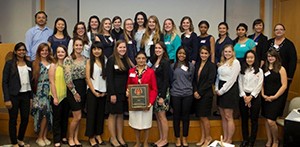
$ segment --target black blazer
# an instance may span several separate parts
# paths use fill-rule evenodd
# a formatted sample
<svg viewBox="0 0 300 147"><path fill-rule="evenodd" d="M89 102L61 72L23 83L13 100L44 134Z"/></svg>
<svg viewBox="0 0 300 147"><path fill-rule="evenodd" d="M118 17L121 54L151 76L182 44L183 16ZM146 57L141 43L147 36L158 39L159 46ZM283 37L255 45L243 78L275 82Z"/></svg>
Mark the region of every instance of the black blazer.
<svg viewBox="0 0 300 147"><path fill-rule="evenodd" d="M199 81L197 81L199 68L201 63L202 62L197 62L195 65L195 72L193 82L193 87L195 93L197 91L201 97L212 97L213 95L213 91L212 87L215 81L216 77L216 65L209 60L208 59L201 71Z"/></svg>
<svg viewBox="0 0 300 147"><path fill-rule="evenodd" d="M254 40L254 38L255 34L250 35L248 37L252 39L256 42L257 42L256 48L256 52L258 60L259 61L264 61L266 58L266 54L269 48L268 47L268 40L267 36L266 36L262 34L260 34L258 38ZM259 63L260 65L260 62Z"/></svg>
<svg viewBox="0 0 300 147"><path fill-rule="evenodd" d="M108 96L120 94L125 96L126 91L126 87L128 76L128 72L130 68L125 59L123 57L121 60L123 63L126 69L127 70L122 71L115 65L115 61L114 56L112 56L108 58L108 59L106 67L107 76L106 80L107 86L107 90Z"/></svg>
<svg viewBox="0 0 300 147"><path fill-rule="evenodd" d="M4 97L4 101L10 101L11 96L14 96L18 95L21 88L21 83L18 70L16 65L13 65L13 64L12 60L10 60L5 63L5 65L3 71L2 85ZM29 77L31 81L31 88L33 88L32 68L32 64L30 61L26 61L26 65L31 69L28 69L29 73ZM31 95L30 98L32 98L33 94L31 90L30 95Z"/></svg>
<svg viewBox="0 0 300 147"><path fill-rule="evenodd" d="M170 69L170 65L169 61L168 61L164 59L163 58L160 62L159 66L157 67L155 71L157 83L158 92L158 96L164 98L166 98L167 89L169 88L169 81ZM153 64L155 64L154 62Z"/></svg>

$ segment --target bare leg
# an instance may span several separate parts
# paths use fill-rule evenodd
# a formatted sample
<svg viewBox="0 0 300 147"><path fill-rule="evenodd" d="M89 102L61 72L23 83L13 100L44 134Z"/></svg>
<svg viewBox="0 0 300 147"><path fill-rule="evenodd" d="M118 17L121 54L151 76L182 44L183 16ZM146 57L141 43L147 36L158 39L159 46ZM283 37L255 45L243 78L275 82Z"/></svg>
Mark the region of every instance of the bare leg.
<svg viewBox="0 0 300 147"><path fill-rule="evenodd" d="M227 142L228 138L228 136L227 132L228 128L227 121L226 121L224 109L219 107L219 109L222 121L223 135L223 141L226 142Z"/></svg>
<svg viewBox="0 0 300 147"><path fill-rule="evenodd" d="M161 140L159 144L157 145L159 146L163 146L167 144L168 142L168 120L167 120L165 111L160 111L162 112L158 112L159 119L161 123L161 133L160 133L162 137L161 136Z"/></svg>
<svg viewBox="0 0 300 147"><path fill-rule="evenodd" d="M201 120L204 131L205 141L202 147L207 147L210 143L212 140L212 138L210 134L210 123L208 118L206 117L201 117Z"/></svg>
<svg viewBox="0 0 300 147"><path fill-rule="evenodd" d="M202 146L205 140L205 131L204 133L205 129L204 131L204 125L200 117L199 123L201 128L201 138L199 142L195 144L197 145L195 146Z"/></svg>
<svg viewBox="0 0 300 147"><path fill-rule="evenodd" d="M227 131L228 137L226 141L228 143L232 143L232 138L235 132L235 126L233 116L233 109L224 109L225 116L227 123Z"/></svg>
<svg viewBox="0 0 300 147"><path fill-rule="evenodd" d="M155 114L157 121L157 125L159 133L159 140L158 140L154 143L157 145L162 141L163 135L163 131L162 133L163 129L162 131L162 126L160 118L158 113L160 112L156 112Z"/></svg>
<svg viewBox="0 0 300 147"><path fill-rule="evenodd" d="M184 146L188 146L187 139L188 138L184 137L182 139L182 145Z"/></svg>
<svg viewBox="0 0 300 147"><path fill-rule="evenodd" d="M268 147L270 147L272 144L272 137L270 127L268 123L267 118L265 121L265 125L267 137L267 142L265 146Z"/></svg>
<svg viewBox="0 0 300 147"><path fill-rule="evenodd" d="M149 133L149 129L145 129L144 132L144 142L143 147L148 147L149 146L148 143Z"/></svg>
<svg viewBox="0 0 300 147"><path fill-rule="evenodd" d="M72 111L73 115L73 118L70 124L69 131L69 137L68 142L69 140L69 145L75 145L75 140L74 140L76 135L74 134L76 134L76 130L79 124L79 122L81 118L81 110L77 110L79 111Z"/></svg>
<svg viewBox="0 0 300 147"><path fill-rule="evenodd" d="M109 114L108 121L108 129L110 133L110 143L114 145L114 146L118 146L120 145L117 140L116 135L116 125L117 121L116 123L117 114Z"/></svg>
<svg viewBox="0 0 300 147"><path fill-rule="evenodd" d="M272 147L278 147L278 127L275 121L268 119L267 120L268 124L269 124L272 137L273 143Z"/></svg>
<svg viewBox="0 0 300 147"><path fill-rule="evenodd" d="M141 145L140 140L140 130L134 129L135 131L136 141L136 145L135 143L134 147L140 147L140 143Z"/></svg>
<svg viewBox="0 0 300 147"><path fill-rule="evenodd" d="M123 118L123 114L117 114L116 120L117 122L117 138L119 142L119 143L124 144L125 144L125 142L123 138L123 124L124 126L123 122L124 122Z"/></svg>

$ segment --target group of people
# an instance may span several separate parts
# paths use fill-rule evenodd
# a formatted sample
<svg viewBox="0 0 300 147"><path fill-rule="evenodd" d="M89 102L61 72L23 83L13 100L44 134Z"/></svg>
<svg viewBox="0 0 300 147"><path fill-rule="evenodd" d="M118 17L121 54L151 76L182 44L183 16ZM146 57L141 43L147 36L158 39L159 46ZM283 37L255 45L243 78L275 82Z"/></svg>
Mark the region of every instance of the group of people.
<svg viewBox="0 0 300 147"><path fill-rule="evenodd" d="M222 119L224 142L231 143L235 130L233 111L239 108L241 116L243 141L240 147L254 146L258 128L259 111L266 120L267 141L266 146L278 147L278 129L275 121L277 117L282 115L291 81L295 72L297 57L295 46L290 40L285 37L285 27L281 24L275 25L274 30L275 37L269 40L263 35L264 23L260 18L253 22L254 34L247 36L248 26L242 22L236 27L237 35L236 39L231 40L228 33L229 28L226 22L221 22L218 26L219 35L217 41L213 36L208 34L209 23L204 20L199 22L198 26L200 33L199 37L194 31L192 19L187 16L182 18L179 28L182 35L178 35L175 23L170 17L163 21L162 31L158 18L153 15L147 17L144 12L137 12L133 20L129 18L125 19L121 28L122 20L119 16L100 20L96 15L90 17L87 29L84 22L78 22L74 27L72 39L68 34L66 20L58 17L55 22L53 31L46 26L47 16L45 12L40 11L35 14L36 26L27 31L25 43L20 42L15 45L12 59L6 62L3 72L3 89L5 105L9 111L9 131L11 142L14 146L26 146L23 140L27 126L30 110L34 120L34 130L38 135L36 142L39 146L51 145L51 141L47 139L47 132L53 130L53 146L59 146L63 143L78 147L82 146L78 138L79 125L83 114L86 114L86 129L85 134L89 139L90 145L94 147L105 144L101 137L103 133L104 119L107 114L108 128L110 135L109 143L113 146L128 147L123 137L123 114L129 111L129 125L135 130L136 142L135 147L148 146L149 130L152 126L152 117L154 112L158 124L159 138L152 146L168 146L168 124L166 113L170 108L173 115L173 126L176 139L175 146L188 146L187 138L189 133L190 112L192 108L201 123L201 139L195 145L206 147L211 143L209 116L211 115L213 96L217 95L217 103ZM143 110L132 111L128 109L128 98L131 94L128 88L128 84L147 84L149 92L149 105ZM18 112L20 108L21 120L18 135L16 129ZM68 125L68 118L70 109L74 117ZM250 116L251 122L251 134L248 129L248 120ZM144 141L140 137L141 131L144 131Z"/></svg>

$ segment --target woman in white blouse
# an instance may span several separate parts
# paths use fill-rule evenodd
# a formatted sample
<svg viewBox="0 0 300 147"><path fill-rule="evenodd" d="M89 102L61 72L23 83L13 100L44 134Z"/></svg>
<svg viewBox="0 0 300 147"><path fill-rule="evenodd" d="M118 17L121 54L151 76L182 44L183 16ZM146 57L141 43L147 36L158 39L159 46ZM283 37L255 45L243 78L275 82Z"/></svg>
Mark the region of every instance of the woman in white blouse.
<svg viewBox="0 0 300 147"><path fill-rule="evenodd" d="M262 88L263 78L263 73L262 69L259 68L259 61L256 54L254 50L250 50L245 53L244 59L239 77L238 81L239 85L239 93L240 99L239 106L241 118L242 128L243 141L240 146L240 147L244 147L248 146L253 147L255 142L258 128L258 119L260 110L261 102L260 93ZM251 121L251 132L249 135L249 131L248 120L250 116ZM249 114L250 111L250 115Z"/></svg>
<svg viewBox="0 0 300 147"><path fill-rule="evenodd" d="M232 137L235 131L235 126L233 116L233 110L238 107L238 89L237 78L240 71L240 65L239 61L235 58L235 53L232 45L225 45L222 54L220 62L218 66L216 83L215 85L215 89L217 96L217 104L219 108L222 120L223 134L224 138L224 142L228 143L232 143Z"/></svg>

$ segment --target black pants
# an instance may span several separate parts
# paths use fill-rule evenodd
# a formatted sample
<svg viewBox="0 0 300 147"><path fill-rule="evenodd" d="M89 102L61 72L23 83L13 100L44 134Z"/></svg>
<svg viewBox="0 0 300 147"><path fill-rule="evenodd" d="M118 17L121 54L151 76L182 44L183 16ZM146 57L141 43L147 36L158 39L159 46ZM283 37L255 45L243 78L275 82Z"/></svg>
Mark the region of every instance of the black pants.
<svg viewBox="0 0 300 147"><path fill-rule="evenodd" d="M10 139L12 144L18 144L17 139L23 141L24 137L27 127L29 118L30 106L30 92L21 92L23 93L19 93L17 96L13 96L9 97L11 98L12 107L13 108L9 109L9 133ZM21 121L21 122L19 126L18 137L17 136L17 130L16 128L17 124L18 112L20 109Z"/></svg>
<svg viewBox="0 0 300 147"><path fill-rule="evenodd" d="M193 96L192 95L190 96L182 97L178 97L172 96L172 100L173 116L173 126L175 134L175 137L178 138L180 137L180 121L182 121L183 131L183 137L187 137L188 136L190 119L189 116L193 100Z"/></svg>
<svg viewBox="0 0 300 147"><path fill-rule="evenodd" d="M245 103L243 98L240 98L239 107L240 105L240 111L242 126L242 132L243 140L245 141L249 141L254 143L256 139L258 128L258 121L261 104L261 99L260 95L256 98L252 98L251 103L251 107L245 106ZM251 134L249 137L249 127L248 123L249 117L251 120ZM246 94L249 95L251 94Z"/></svg>
<svg viewBox="0 0 300 147"><path fill-rule="evenodd" d="M53 115L53 136L54 144L57 143L58 143L64 138L66 138L68 125L69 111L70 111L68 101L65 97L57 106L52 103Z"/></svg>
<svg viewBox="0 0 300 147"><path fill-rule="evenodd" d="M93 137L96 135L101 135L103 132L104 120L105 114L105 110L106 96L102 97L97 97L92 93L90 89L88 89L87 94L86 105L87 103L87 112L86 125L86 129L85 136L92 137Z"/></svg>

